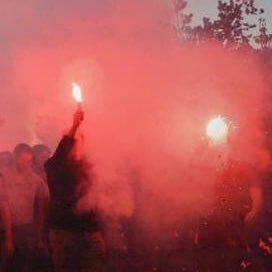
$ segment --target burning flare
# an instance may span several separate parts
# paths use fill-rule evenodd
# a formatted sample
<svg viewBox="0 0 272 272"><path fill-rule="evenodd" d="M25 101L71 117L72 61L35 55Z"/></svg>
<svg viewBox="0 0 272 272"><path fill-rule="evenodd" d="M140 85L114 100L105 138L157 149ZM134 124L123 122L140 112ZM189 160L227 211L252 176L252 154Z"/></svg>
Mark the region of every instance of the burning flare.
<svg viewBox="0 0 272 272"><path fill-rule="evenodd" d="M72 84L72 88L73 96L75 99L77 103L82 103L82 95L81 88L77 83L73 82Z"/></svg>
<svg viewBox="0 0 272 272"><path fill-rule="evenodd" d="M223 143L226 141L228 133L228 126L224 119L220 116L217 117L212 119L208 122L206 129L206 136L212 140L214 142L219 143Z"/></svg>

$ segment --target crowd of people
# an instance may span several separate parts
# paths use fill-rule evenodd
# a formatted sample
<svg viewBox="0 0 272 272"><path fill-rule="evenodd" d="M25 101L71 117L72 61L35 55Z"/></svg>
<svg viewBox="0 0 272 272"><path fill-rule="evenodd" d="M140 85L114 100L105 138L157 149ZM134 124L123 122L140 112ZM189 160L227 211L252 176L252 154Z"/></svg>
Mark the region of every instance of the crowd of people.
<svg viewBox="0 0 272 272"><path fill-rule="evenodd" d="M1 272L10 271L14 272L43 271L105 271L105 248L100 220L94 208L87 211L78 210L77 202L86 192L85 186L90 186L91 180L88 168L92 166L81 156L78 143L75 136L79 126L83 119L83 112L79 110L75 113L72 127L61 140L52 156L49 148L44 145L37 145L32 147L24 143L17 144L12 152L1 152L0 173L1 191L0 195L1 243Z"/></svg>
<svg viewBox="0 0 272 272"><path fill-rule="evenodd" d="M267 177L246 163L229 158L218 175L218 181L215 185L215 193L214 208L210 214L187 226L183 225L183 235L180 235L172 253L158 243L155 249L137 223L137 205L132 216L128 220L121 222L122 232L126 239L126 245L117 254L107 249L104 223L95 204L89 209L82 209L77 205L92 185L92 165L81 155L79 139L76 134L85 116L80 109L75 112L71 129L62 137L53 155L47 146L40 144L32 147L24 143L17 144L12 152L0 152L0 249L0 272L12 272L53 271L57 272L80 271L92 272L117 271L163 271L167 272L176 271L224 272L245 271L271 271L270 257L272 253L270 231L271 210L265 204L264 184ZM140 193L135 183L135 192ZM134 201L137 203L137 193Z"/></svg>

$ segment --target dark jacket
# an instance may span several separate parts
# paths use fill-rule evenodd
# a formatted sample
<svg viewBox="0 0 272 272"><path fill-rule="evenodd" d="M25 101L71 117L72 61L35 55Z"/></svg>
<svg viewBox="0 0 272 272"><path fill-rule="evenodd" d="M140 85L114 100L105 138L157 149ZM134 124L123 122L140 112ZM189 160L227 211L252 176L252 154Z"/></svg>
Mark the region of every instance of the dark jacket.
<svg viewBox="0 0 272 272"><path fill-rule="evenodd" d="M86 169L86 164L83 160L77 161L69 158L69 154L74 144L74 139L68 136L64 136L60 142L53 156L46 162L45 167L50 194L50 203L49 212L50 228L57 229L61 229L77 231L94 231L100 229L98 217L95 211L90 210L82 212L77 211L77 203L84 195L89 187L91 180L88 174L88 169Z"/></svg>

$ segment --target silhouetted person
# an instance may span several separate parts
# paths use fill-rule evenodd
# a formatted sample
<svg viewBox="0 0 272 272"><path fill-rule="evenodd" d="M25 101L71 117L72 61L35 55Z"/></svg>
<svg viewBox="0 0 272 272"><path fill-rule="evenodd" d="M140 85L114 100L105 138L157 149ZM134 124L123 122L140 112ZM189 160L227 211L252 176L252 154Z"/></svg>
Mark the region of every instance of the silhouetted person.
<svg viewBox="0 0 272 272"><path fill-rule="evenodd" d="M45 163L49 158L51 154L51 151L49 147L43 144L37 144L32 147L33 153L33 168L34 172L40 176L47 182L46 179L46 174L44 168Z"/></svg>
<svg viewBox="0 0 272 272"><path fill-rule="evenodd" d="M14 251L13 235L12 230L12 226L10 209L8 203L8 197L6 187L5 180L2 174L0 173L0 189L1 187L0 194L0 271L5 272L7 269L7 261L12 255ZM0 172L3 171L7 168L11 167L13 160L12 153L8 151L2 151L0 154Z"/></svg>
<svg viewBox="0 0 272 272"><path fill-rule="evenodd" d="M10 209L8 203L8 199L5 181L2 175L0 173L0 189L1 187L0 194L0 271L2 272L6 272L7 268L7 262L9 258L13 255L14 249L13 236L12 229L12 225Z"/></svg>
<svg viewBox="0 0 272 272"><path fill-rule="evenodd" d="M44 235L43 233L45 243L44 250L36 252L35 251L33 263L33 268L35 272L44 272L42 271L48 272L53 271L53 264L51 256L50 248L49 243L49 233L48 210L48 205L44 207L45 215L45 222ZM46 190L48 190L46 175L44 168L45 162L49 159L51 152L50 148L43 144L37 144L32 147L33 155L33 171L43 179ZM36 201L35 206L35 212L40 210L39 206L39 202Z"/></svg>
<svg viewBox="0 0 272 272"><path fill-rule="evenodd" d="M5 184L7 197L7 204L10 210L13 232L14 252L9 261L8 267L8 271L25 271L30 271L32 264L33 249L42 249L44 243L42 235L44 225L44 212L43 208L48 204L48 190L44 187L44 183L41 178L34 173L32 169L32 160L33 156L31 147L26 144L20 143L14 149L14 165L3 170L2 171L3 179ZM39 202L39 209L34 217L34 209L35 201Z"/></svg>
<svg viewBox="0 0 272 272"><path fill-rule="evenodd" d="M83 112L79 110L74 114L73 125L69 131L61 140L53 156L46 162L45 167L51 197L50 202L50 242L52 250L55 272L80 271L104 271L104 242L98 217L96 211L91 207L83 209L79 208L79 204L89 191L92 182L92 178L89 174L90 166L83 158L79 149L80 142L76 137L76 133L83 119Z"/></svg>

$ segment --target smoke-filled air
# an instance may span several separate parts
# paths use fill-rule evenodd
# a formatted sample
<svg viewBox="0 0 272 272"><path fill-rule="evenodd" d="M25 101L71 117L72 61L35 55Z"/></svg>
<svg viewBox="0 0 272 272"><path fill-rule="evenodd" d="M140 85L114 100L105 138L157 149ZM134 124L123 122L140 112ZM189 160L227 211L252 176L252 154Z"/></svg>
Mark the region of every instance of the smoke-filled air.
<svg viewBox="0 0 272 272"><path fill-rule="evenodd" d="M255 173L266 168L270 162L269 153L264 144L264 104L266 87L260 66L255 54L245 50L236 51L226 50L213 41L195 45L182 44L175 34L175 18L173 8L167 0L131 1L118 0L82 1L30 1L26 5L14 0L0 4L0 9L7 10L1 15L3 35L7 45L1 44L2 55L0 66L1 73L0 128L1 150L12 150L16 143L23 142L33 145L40 143L48 145L53 152L63 134L72 124L73 114L78 107L72 95L72 82L81 86L83 101L81 107L85 114L79 133L85 138L81 146L85 157L91 162L94 179L83 199L78 202L79 209L87 210L96 205L110 225L113 231L119 228L120 222L132 220L142 234L141 239L162 245L175 241L190 222L197 222L212 212L215 199L215 185L219 172L230 159L241 160L255 169ZM213 126L223 125L223 141L213 140ZM109 233L112 238L117 234Z"/></svg>

